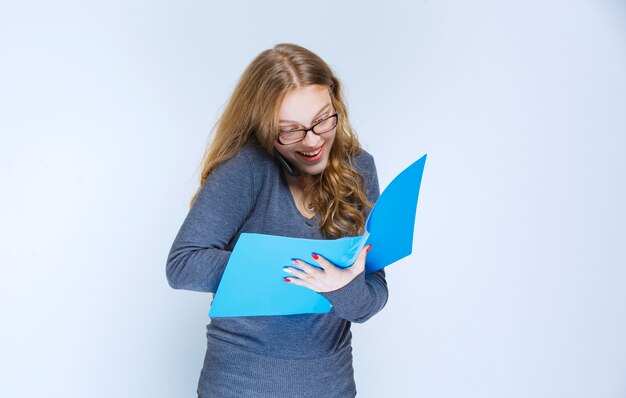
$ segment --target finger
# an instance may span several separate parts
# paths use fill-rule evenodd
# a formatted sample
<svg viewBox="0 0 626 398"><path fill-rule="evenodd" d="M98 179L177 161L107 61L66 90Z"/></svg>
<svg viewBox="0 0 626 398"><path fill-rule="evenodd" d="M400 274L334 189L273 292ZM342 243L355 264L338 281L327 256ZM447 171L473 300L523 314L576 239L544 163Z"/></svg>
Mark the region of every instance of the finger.
<svg viewBox="0 0 626 398"><path fill-rule="evenodd" d="M321 270L301 260L292 259L292 263L301 269L306 273L310 275L315 275L321 271Z"/></svg>
<svg viewBox="0 0 626 398"><path fill-rule="evenodd" d="M292 267L283 267L283 271L284 271L296 277L301 278L305 278L310 277L310 275L296 268Z"/></svg>
<svg viewBox="0 0 626 398"><path fill-rule="evenodd" d="M359 273L365 269L366 258L368 253L371 249L374 246L370 244L371 245L365 246L363 247L361 251L357 260L354 265L355 266L354 271L358 273Z"/></svg>
<svg viewBox="0 0 626 398"><path fill-rule="evenodd" d="M312 257L320 266L323 270L327 270L330 266L334 267L335 265L320 254L316 253L312 253Z"/></svg>
<svg viewBox="0 0 626 398"><path fill-rule="evenodd" d="M369 244L368 246L364 246L361 250L357 258L355 263L360 263L365 261L368 252Z"/></svg>
<svg viewBox="0 0 626 398"><path fill-rule="evenodd" d="M310 288L308 283L299 278L290 276L290 277L283 278L283 281L289 283L305 287Z"/></svg>

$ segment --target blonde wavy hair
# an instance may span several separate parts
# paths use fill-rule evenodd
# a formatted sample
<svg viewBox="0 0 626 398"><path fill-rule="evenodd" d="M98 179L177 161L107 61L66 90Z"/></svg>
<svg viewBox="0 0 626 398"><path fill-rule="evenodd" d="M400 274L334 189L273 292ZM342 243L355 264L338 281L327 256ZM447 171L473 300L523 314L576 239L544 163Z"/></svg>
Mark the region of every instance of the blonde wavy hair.
<svg viewBox="0 0 626 398"><path fill-rule="evenodd" d="M364 190L364 178L352 165L352 159L362 151L361 146L348 118L347 108L344 102L340 83L329 66L316 54L296 44L282 43L260 53L247 67L236 86L222 114L211 131L213 137L203 156L200 186L190 201L190 208L210 173L219 165L234 156L250 139L257 139L269 156L273 156L273 147L278 130L279 110L286 93L293 89L311 85L322 85L328 88L332 104L339 116L334 141L330 151L328 164L322 173L306 180L303 185L304 197L310 197L314 208L319 210L321 231L326 238L360 235L363 231L366 211L374 206L366 196Z"/></svg>

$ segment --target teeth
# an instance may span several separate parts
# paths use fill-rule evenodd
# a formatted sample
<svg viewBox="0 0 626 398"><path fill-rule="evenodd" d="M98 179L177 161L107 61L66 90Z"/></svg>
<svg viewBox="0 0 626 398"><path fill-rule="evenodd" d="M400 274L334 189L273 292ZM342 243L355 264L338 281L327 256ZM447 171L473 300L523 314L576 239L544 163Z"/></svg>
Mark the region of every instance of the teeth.
<svg viewBox="0 0 626 398"><path fill-rule="evenodd" d="M301 152L301 153L306 155L309 156L313 156L318 154L321 150L321 148L316 151L314 152Z"/></svg>

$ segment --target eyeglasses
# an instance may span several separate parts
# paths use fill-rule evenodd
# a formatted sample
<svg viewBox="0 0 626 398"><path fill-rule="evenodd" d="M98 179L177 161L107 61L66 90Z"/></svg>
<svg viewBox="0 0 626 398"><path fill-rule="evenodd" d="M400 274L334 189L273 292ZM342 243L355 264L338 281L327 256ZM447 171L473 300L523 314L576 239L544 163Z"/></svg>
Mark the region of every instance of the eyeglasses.
<svg viewBox="0 0 626 398"><path fill-rule="evenodd" d="M316 134L319 135L329 132L337 126L338 122L338 112L317 122L307 129L294 129L286 131L282 131L277 135L276 140L280 145L288 145L297 143L303 140L308 132L311 131Z"/></svg>

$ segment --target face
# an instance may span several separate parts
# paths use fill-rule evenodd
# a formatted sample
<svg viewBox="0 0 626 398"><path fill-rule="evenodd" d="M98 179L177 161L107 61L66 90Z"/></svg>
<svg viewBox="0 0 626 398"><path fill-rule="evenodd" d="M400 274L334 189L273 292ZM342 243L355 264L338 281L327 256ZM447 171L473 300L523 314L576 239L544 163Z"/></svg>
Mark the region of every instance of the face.
<svg viewBox="0 0 626 398"><path fill-rule="evenodd" d="M316 122L335 113L328 88L322 85L310 85L289 91L281 104L279 112L279 130L284 131L296 128L309 128ZM316 175L321 173L326 168L331 148L335 138L336 127L330 131L321 135L308 131L304 140L294 144L284 145L274 141L274 146L278 152L297 168L303 174ZM314 152L321 148L321 153L312 157L303 155L302 152Z"/></svg>

